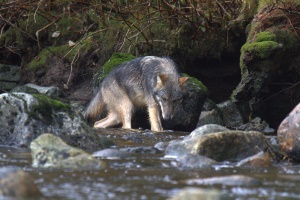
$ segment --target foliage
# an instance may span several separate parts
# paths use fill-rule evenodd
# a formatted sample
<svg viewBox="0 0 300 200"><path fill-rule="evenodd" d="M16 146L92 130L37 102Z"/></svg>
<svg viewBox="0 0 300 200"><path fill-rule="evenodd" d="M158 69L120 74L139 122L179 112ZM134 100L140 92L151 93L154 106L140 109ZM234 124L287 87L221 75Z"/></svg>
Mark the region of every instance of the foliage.
<svg viewBox="0 0 300 200"><path fill-rule="evenodd" d="M74 41L78 41L89 33L102 32L102 34L94 35L101 39L108 35L110 40L102 41L101 48L105 48L109 53L118 52L126 52L136 54L145 54L151 52L155 54L163 53L168 54L174 53L174 49L179 49L187 44L187 40L194 47L204 45L203 37L198 37L204 33L212 33L220 38L220 29L226 30L229 29L229 21L236 18L242 4L242 0L231 0L233 1L215 0L169 1L165 0L159 1L152 1L148 0L138 1L132 0L128 1L112 0L95 1L97 0L87 1L77 0L73 1L67 0L42 1L36 0L28 1L16 0L8 0L1 3L0 41L3 49L12 53L21 53L29 46L37 46L40 52L45 46L49 46L46 39L51 37L51 34L55 31L60 31L61 35L57 38L52 38L50 46L58 46L62 45L70 40ZM21 41L25 38L17 38L9 35L12 29L14 29L14 35L21 33L25 37L30 38L30 44L19 45L18 48L12 48L15 40ZM31 25L36 27L32 29ZM110 54L105 56L109 58ZM187 45L186 49L191 46ZM189 31L185 31L187 27ZM19 23L22 21L26 23Z"/></svg>

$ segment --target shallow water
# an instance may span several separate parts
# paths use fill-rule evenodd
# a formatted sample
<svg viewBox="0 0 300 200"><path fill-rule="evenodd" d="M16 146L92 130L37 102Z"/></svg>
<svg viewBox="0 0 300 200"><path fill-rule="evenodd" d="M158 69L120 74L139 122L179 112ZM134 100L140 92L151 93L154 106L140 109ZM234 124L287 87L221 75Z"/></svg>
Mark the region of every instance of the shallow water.
<svg viewBox="0 0 300 200"><path fill-rule="evenodd" d="M278 164L274 166L265 168L235 167L227 163L221 163L208 168L196 169L187 169L179 167L177 161L165 158L163 154L136 154L127 158L119 159L103 159L111 166L105 170L81 171L75 171L47 169L36 169L31 167L31 156L29 150L3 147L0 147L0 166L18 166L32 175L36 184L44 195L43 199L120 199L124 200L128 199L166 199L172 197L181 189L188 186L195 186L201 188L218 189L229 196L232 199L300 199L300 165ZM150 146L159 141L168 141L183 137L187 133L178 133L170 132L155 134L150 132L132 133L124 133L121 131L112 129L107 133L102 135L116 141L117 146L114 148L141 146ZM256 178L259 182L256 184L231 184L227 182L220 184L187 184L186 180L190 179L216 177L229 175L245 175L249 177Z"/></svg>

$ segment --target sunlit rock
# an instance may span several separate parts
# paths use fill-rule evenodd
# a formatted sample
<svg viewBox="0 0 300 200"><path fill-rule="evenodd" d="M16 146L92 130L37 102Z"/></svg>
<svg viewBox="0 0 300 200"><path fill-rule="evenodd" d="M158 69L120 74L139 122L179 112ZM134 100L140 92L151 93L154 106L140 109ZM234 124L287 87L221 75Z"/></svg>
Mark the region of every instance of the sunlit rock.
<svg viewBox="0 0 300 200"><path fill-rule="evenodd" d="M106 168L106 162L96 159L92 156L86 152L80 149L72 147L63 142L60 138L51 134L43 134L35 140L31 142L30 146L32 157L32 166L35 167L49 168L47 167L56 168L63 168L80 170L93 169L99 169Z"/></svg>
<svg viewBox="0 0 300 200"><path fill-rule="evenodd" d="M223 193L219 190L215 189L208 189L192 187L186 187L179 191L176 195L169 199L170 200L193 200L197 199L218 200L222 200L229 199L227 195Z"/></svg>
<svg viewBox="0 0 300 200"><path fill-rule="evenodd" d="M218 129L210 133L202 134L194 134L194 131L182 141L172 141L166 149L165 154L171 156L181 156L187 154L202 155L217 161L238 161L253 155L266 148L265 139L264 135L260 132L252 131L232 131L230 130L226 131L224 127L223 130L218 131Z"/></svg>
<svg viewBox="0 0 300 200"><path fill-rule="evenodd" d="M190 179L185 181L185 183L189 184L198 185L220 185L239 186L252 186L257 185L261 182L258 179L243 175L230 175L228 176L213 177L207 178Z"/></svg>
<svg viewBox="0 0 300 200"><path fill-rule="evenodd" d="M294 161L299 162L300 162L300 139L299 141L300 135L300 104L298 104L289 114L281 123L278 129L277 133L278 137L278 141L281 146L281 147Z"/></svg>

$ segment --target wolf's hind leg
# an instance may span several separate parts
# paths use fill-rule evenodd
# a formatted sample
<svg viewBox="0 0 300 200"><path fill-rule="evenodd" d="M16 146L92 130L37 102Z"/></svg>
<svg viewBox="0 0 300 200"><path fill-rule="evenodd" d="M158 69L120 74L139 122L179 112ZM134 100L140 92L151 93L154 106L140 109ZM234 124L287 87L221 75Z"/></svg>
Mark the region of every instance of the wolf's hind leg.
<svg viewBox="0 0 300 200"><path fill-rule="evenodd" d="M122 103L121 114L122 124L123 124L122 128L126 129L130 129L132 128L131 123L133 112L134 108L130 100L128 98L128 101Z"/></svg>
<svg viewBox="0 0 300 200"><path fill-rule="evenodd" d="M149 106L148 109L150 122L151 126L151 130L154 131L163 131L162 125L161 122L159 109L158 105L152 105L154 106Z"/></svg>
<svg viewBox="0 0 300 200"><path fill-rule="evenodd" d="M120 124L121 122L121 121L117 113L111 112L110 112L107 117L103 119L96 122L95 121L94 128L105 128Z"/></svg>

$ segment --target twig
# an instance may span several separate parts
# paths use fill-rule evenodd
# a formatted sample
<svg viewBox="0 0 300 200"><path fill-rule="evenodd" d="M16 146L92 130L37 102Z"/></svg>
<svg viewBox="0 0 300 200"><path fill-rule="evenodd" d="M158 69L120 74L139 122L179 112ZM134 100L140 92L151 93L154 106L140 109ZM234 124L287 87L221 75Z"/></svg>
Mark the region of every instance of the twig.
<svg viewBox="0 0 300 200"><path fill-rule="evenodd" d="M70 73L67 81L66 86L68 86L71 78L73 69L73 65L75 61L76 57L78 59L79 58L79 54L80 48L79 48L76 53L72 60L70 67L72 67L70 69Z"/></svg>
<svg viewBox="0 0 300 200"><path fill-rule="evenodd" d="M34 22L37 23L36 21L36 17L35 17L38 9L39 9L40 6L42 1L44 0L40 0L34 13Z"/></svg>
<svg viewBox="0 0 300 200"><path fill-rule="evenodd" d="M39 36L39 32L40 32L44 30L50 26L62 17L60 16L58 17L50 23L37 31L36 30L36 34L38 46L39 50L40 49Z"/></svg>

